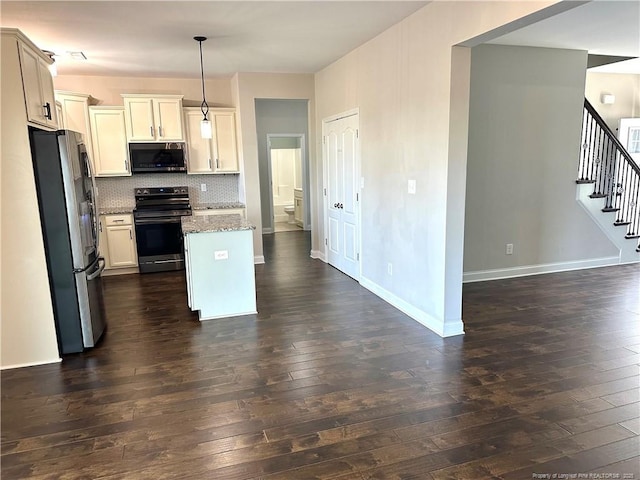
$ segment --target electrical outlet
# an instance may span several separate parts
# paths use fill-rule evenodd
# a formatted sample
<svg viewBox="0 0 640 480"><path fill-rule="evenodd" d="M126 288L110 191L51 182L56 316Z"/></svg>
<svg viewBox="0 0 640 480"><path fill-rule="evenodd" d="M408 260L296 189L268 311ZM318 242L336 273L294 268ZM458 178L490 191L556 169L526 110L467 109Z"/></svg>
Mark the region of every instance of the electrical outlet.
<svg viewBox="0 0 640 480"><path fill-rule="evenodd" d="M392 276L390 275L394 274L392 272L392 263L388 263L387 270L388 275Z"/></svg>
<svg viewBox="0 0 640 480"><path fill-rule="evenodd" d="M513 250L514 246L513 244L506 244L506 255L511 255L513 254Z"/></svg>
<svg viewBox="0 0 640 480"><path fill-rule="evenodd" d="M202 192L206 192L207 190L207 185L203 183L203 184L200 185L200 187Z"/></svg>

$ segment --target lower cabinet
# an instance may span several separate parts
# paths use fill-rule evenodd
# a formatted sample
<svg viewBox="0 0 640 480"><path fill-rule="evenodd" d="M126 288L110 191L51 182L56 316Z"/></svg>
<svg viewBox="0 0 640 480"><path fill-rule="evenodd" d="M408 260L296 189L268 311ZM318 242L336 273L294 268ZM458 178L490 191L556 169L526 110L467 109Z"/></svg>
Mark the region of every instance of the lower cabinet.
<svg viewBox="0 0 640 480"><path fill-rule="evenodd" d="M103 215L100 219L100 250L102 255L105 259L107 270L111 269L130 268L138 266L135 237L132 215L128 214L119 214L117 215Z"/></svg>
<svg viewBox="0 0 640 480"><path fill-rule="evenodd" d="M304 228L304 212L303 193L301 189L294 189L294 218L297 225Z"/></svg>
<svg viewBox="0 0 640 480"><path fill-rule="evenodd" d="M256 300L253 246L253 230L243 230L241 231L228 231L189 233L185 234L185 257L188 303L191 310L198 311L200 321L256 313Z"/></svg>

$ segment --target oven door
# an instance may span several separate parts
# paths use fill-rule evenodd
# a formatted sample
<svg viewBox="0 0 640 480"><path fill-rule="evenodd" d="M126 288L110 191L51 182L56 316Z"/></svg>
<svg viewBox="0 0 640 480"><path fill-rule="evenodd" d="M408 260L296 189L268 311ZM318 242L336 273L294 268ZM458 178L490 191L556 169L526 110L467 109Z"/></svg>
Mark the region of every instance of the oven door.
<svg viewBox="0 0 640 480"><path fill-rule="evenodd" d="M135 218L136 240L140 273L143 273L184 269L183 237L181 227L181 217L176 215L171 217L141 218Z"/></svg>

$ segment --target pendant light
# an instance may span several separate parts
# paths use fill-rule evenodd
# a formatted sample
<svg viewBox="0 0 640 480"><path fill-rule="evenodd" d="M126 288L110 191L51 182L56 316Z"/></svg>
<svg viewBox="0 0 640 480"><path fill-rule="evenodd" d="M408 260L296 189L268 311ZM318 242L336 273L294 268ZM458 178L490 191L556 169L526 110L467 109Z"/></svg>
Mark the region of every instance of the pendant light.
<svg viewBox="0 0 640 480"><path fill-rule="evenodd" d="M200 60L201 72L202 92L203 100L201 106L201 110L203 115L203 119L201 121L201 137L207 139L212 139L212 127L211 123L208 118L209 107L206 101L205 95L205 91L204 74L203 65L202 42L206 40L208 37L200 36L195 36L194 38L199 44Z"/></svg>

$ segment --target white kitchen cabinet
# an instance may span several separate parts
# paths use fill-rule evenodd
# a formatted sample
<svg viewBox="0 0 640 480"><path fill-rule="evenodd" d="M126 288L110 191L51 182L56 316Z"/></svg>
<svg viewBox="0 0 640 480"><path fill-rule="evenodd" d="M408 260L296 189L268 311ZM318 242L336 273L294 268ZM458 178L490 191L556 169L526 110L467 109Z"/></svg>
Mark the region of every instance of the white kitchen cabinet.
<svg viewBox="0 0 640 480"><path fill-rule="evenodd" d="M233 173L239 172L239 166L237 150L235 115L235 109L216 108L209 111L209 118L212 123L213 139L202 139L200 129L200 123L203 117L200 107L189 107L184 109L188 155L188 173L197 174Z"/></svg>
<svg viewBox="0 0 640 480"><path fill-rule="evenodd" d="M123 107L100 107L89 107L89 115L93 154L93 160L95 175L99 177L104 176L131 176L131 171L128 156L128 150L125 126L125 115Z"/></svg>
<svg viewBox="0 0 640 480"><path fill-rule="evenodd" d="M51 61L48 57L20 35L18 45L20 64L28 122L38 127L48 130L58 130L57 114L55 106L54 90L52 77L48 67Z"/></svg>
<svg viewBox="0 0 640 480"><path fill-rule="evenodd" d="M187 148L187 172L191 174L206 174L214 172L212 160L213 156L212 144L211 140L202 138L200 128L200 123L203 117L200 108L185 108L184 111Z"/></svg>
<svg viewBox="0 0 640 480"><path fill-rule="evenodd" d="M123 94L127 140L129 142L181 142L185 141L183 125L182 95L145 95Z"/></svg>
<svg viewBox="0 0 640 480"><path fill-rule="evenodd" d="M61 115L58 116L59 128L75 131L81 133L84 139L86 149L95 171L95 165L93 162L93 154L89 112L89 105L91 96L87 94L61 91L55 91L55 95L56 105L60 104L60 109Z"/></svg>
<svg viewBox="0 0 640 480"><path fill-rule="evenodd" d="M112 269L134 267L138 266L135 238L135 233L131 214L115 214L113 215L103 215L100 219L100 249L106 263L106 269Z"/></svg>
<svg viewBox="0 0 640 480"><path fill-rule="evenodd" d="M237 149L236 132L235 111L230 109L215 109L211 111L213 124L213 137L214 167L216 173L233 173L239 171L239 166Z"/></svg>
<svg viewBox="0 0 640 480"><path fill-rule="evenodd" d="M304 205L303 194L302 189L294 188L294 219L297 225L304 228Z"/></svg>

